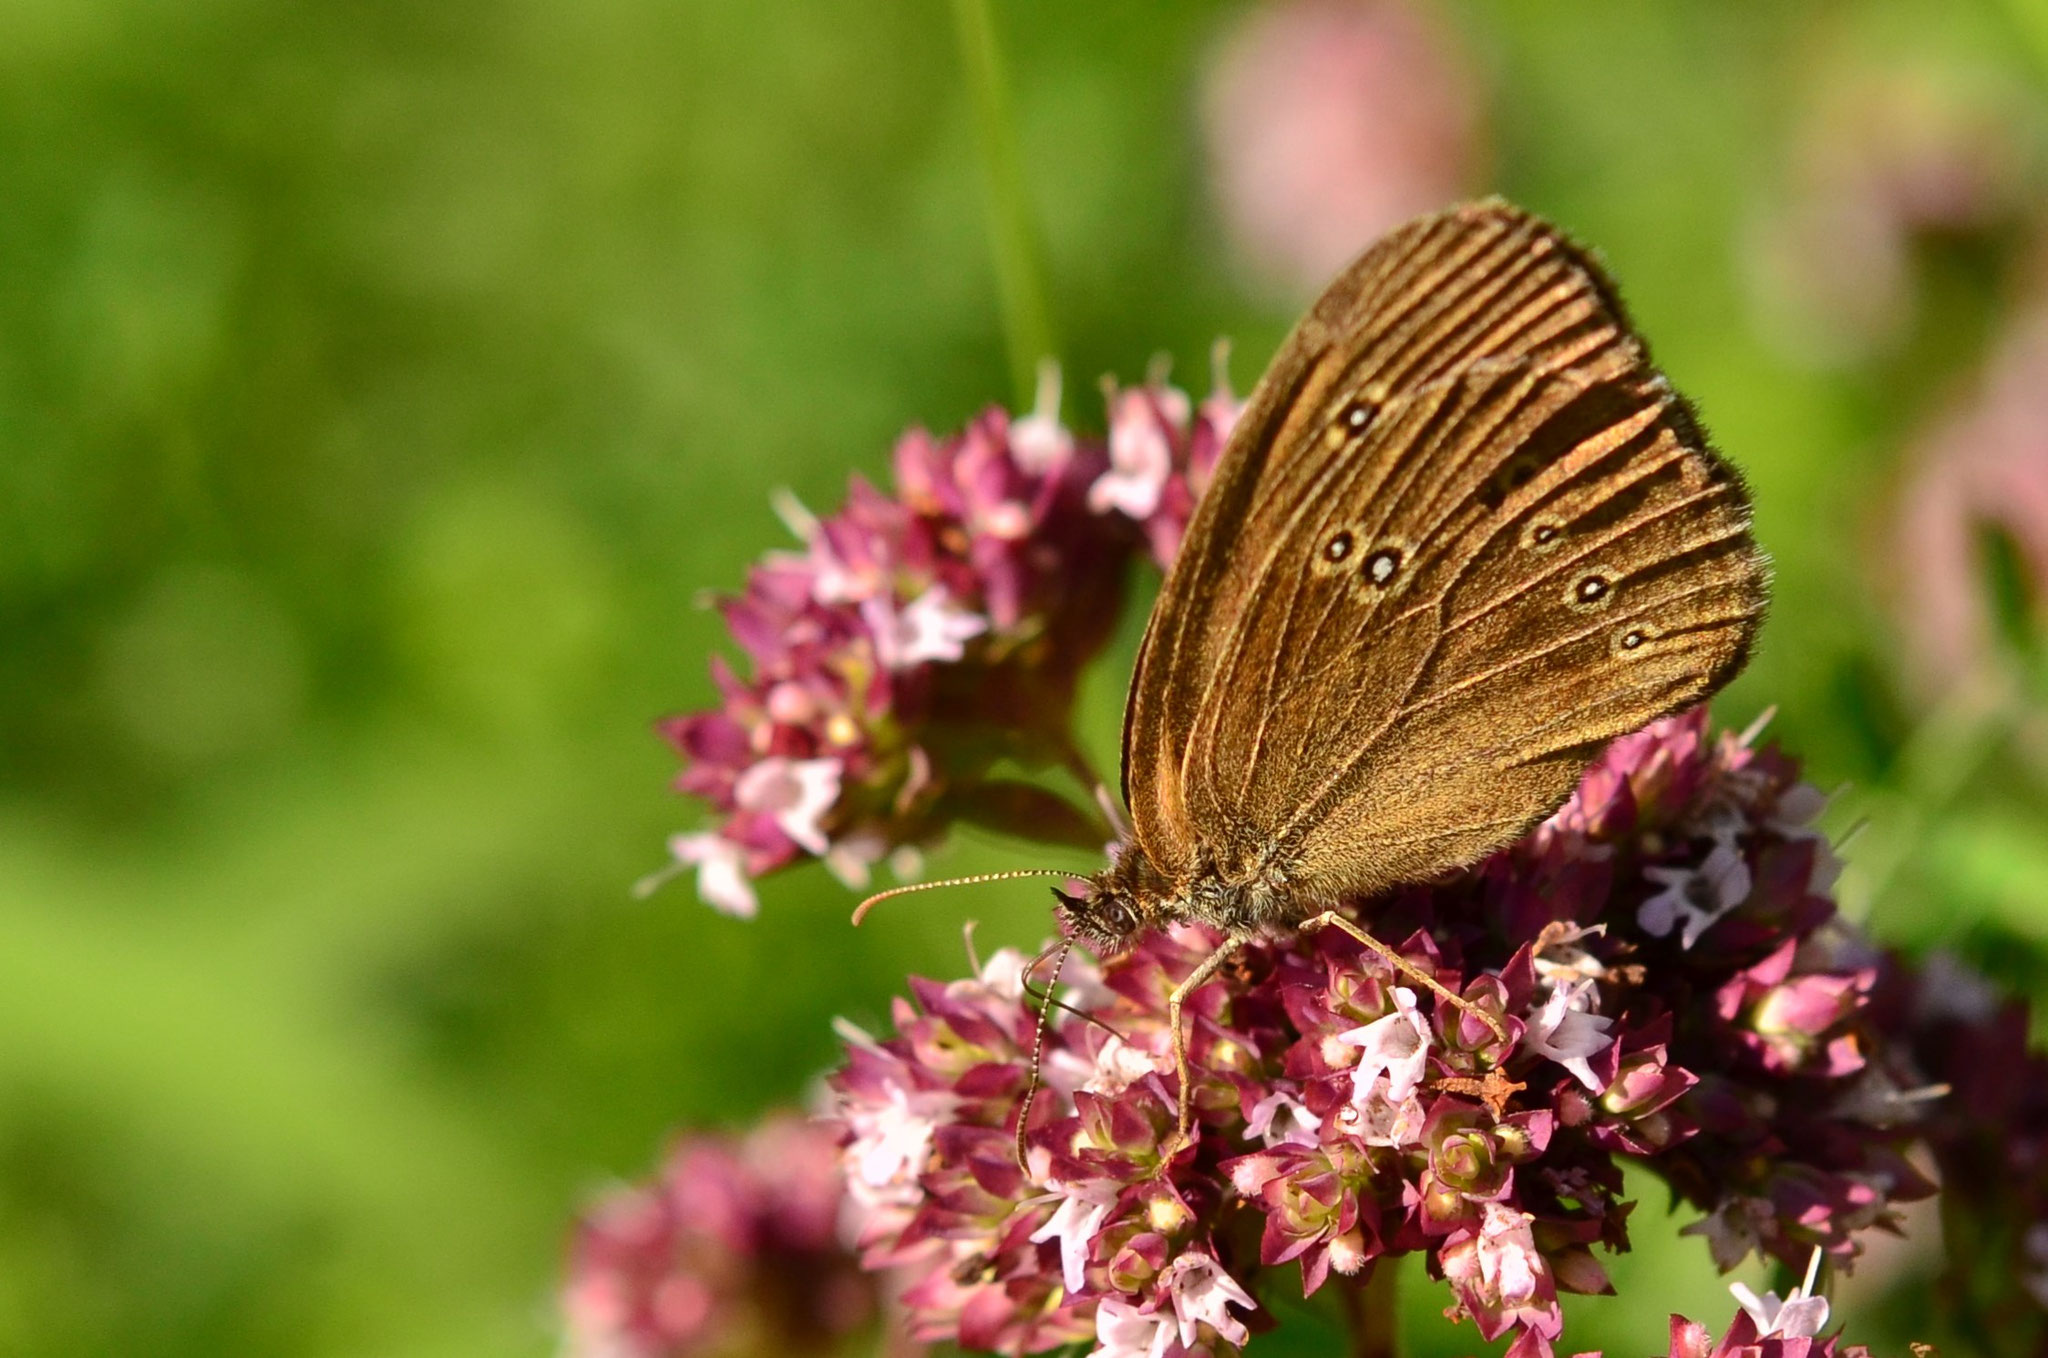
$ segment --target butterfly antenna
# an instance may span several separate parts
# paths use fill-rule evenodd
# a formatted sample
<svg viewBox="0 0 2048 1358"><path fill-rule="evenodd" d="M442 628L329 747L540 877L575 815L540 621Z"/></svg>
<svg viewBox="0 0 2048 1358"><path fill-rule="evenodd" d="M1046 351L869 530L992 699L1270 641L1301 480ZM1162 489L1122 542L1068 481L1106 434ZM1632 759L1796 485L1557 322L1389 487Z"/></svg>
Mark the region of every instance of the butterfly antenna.
<svg viewBox="0 0 2048 1358"><path fill-rule="evenodd" d="M1051 876L1070 878L1086 875L1059 869L1017 869L900 886L873 894L859 904L852 915L852 923L858 927L873 906L889 898L927 890L1036 876Z"/></svg>
<svg viewBox="0 0 2048 1358"><path fill-rule="evenodd" d="M1044 990L1034 988L1030 980L1036 969L1059 944L1057 940L1048 945L1027 968L1022 986L1024 994L1036 1003L1049 1004L1110 1036L1129 1044L1129 1039L1125 1034L1102 1019L1052 995L1050 987Z"/></svg>
<svg viewBox="0 0 2048 1358"><path fill-rule="evenodd" d="M1030 1115L1039 1083L1044 1046L1054 1005L1051 995L1074 941L1068 937L1059 944L1052 977L1045 993L1048 999L1040 1006L1027 1077L1027 1084L1020 1105L1016 1130L1015 1148L1017 1164L1028 1176L1027 1141ZM1042 952L1025 971L1024 987L1028 992L1031 974L1044 956Z"/></svg>

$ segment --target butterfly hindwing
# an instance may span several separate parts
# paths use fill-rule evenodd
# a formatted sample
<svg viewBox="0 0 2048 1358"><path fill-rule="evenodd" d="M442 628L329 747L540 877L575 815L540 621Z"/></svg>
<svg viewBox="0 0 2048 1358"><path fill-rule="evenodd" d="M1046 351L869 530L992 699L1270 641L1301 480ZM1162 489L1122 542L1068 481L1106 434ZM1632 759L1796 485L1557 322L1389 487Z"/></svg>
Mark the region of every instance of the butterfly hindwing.
<svg viewBox="0 0 2048 1358"><path fill-rule="evenodd" d="M1154 609L1127 712L1124 779L1138 845L1168 879L1283 873L1304 905L1456 867L1513 838L1562 800L1599 743L1701 698L1739 665L1762 605L1762 574L1739 481L1706 447L1689 412L1651 367L1598 269L1551 228L1506 204L1487 202L1418 222L1377 245L1342 275L1286 344L1249 402Z"/></svg>

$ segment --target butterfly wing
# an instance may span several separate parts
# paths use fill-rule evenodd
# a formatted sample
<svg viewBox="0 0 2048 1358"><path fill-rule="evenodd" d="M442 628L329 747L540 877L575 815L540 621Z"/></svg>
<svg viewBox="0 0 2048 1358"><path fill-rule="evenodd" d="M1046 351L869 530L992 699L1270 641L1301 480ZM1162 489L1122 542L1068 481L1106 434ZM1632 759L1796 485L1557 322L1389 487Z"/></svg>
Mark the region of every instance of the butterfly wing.
<svg viewBox="0 0 2048 1358"><path fill-rule="evenodd" d="M1558 806L1603 742L1700 700L1741 666L1764 602L1764 575L1740 481L1709 449L1687 408L1650 364L1611 287L1588 257L1545 223L1503 202L1484 202L1418 221L1376 244L1332 286L1290 338L1253 394L1154 608L1127 711L1123 771L1137 845L1169 882L1284 880L1297 909L1458 867L1509 841Z"/></svg>

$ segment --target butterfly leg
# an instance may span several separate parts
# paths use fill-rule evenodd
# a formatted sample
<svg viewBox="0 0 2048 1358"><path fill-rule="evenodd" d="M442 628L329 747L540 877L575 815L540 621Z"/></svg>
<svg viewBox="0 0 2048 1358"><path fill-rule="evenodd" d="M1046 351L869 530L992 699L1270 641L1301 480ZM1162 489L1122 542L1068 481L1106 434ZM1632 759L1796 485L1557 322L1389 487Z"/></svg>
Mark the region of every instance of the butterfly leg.
<svg viewBox="0 0 2048 1358"><path fill-rule="evenodd" d="M1327 911L1299 925L1302 932L1311 932L1327 926L1336 927L1379 955L1400 972L1433 992L1439 999L1480 1020L1491 1030L1496 1040L1504 1044L1509 1041L1509 1034L1498 1017L1450 990L1431 975L1336 911Z"/></svg>
<svg viewBox="0 0 2048 1358"><path fill-rule="evenodd" d="M1232 935L1211 952L1171 994L1168 1000L1169 1023L1172 1031L1179 1091L1176 1134L1162 1151L1162 1163L1169 1161L1185 1147L1191 1138L1193 1118L1192 1086L1188 1036L1181 1022L1183 1005L1189 996L1212 978L1245 941L1244 936Z"/></svg>

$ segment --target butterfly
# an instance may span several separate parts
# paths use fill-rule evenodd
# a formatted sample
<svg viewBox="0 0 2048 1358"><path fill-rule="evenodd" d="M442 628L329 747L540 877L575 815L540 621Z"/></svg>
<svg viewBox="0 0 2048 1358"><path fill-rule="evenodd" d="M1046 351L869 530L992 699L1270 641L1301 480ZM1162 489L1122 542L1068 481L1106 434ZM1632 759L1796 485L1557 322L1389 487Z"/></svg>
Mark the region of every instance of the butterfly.
<svg viewBox="0 0 2048 1358"><path fill-rule="evenodd" d="M1451 873L1518 839L1564 802L1607 742L1702 701L1743 667L1766 606L1767 573L1740 476L1711 449L1692 409L1653 365L1610 280L1588 252L1534 214L1495 198L1417 219L1373 244L1331 284L1290 335L1248 399L1158 595L1138 656L1123 731L1122 788L1130 822L1108 865L1075 894L1055 888L1061 962L1075 941L1111 957L1151 930L1198 922L1224 938L1174 991L1168 1005L1179 1082L1178 1142L1186 1143L1193 1113L1183 1003L1248 941L1276 929L1338 927L1507 1040L1503 1025L1374 938L1338 906ZM1016 1131L1022 1159L1037 1054Z"/></svg>
<svg viewBox="0 0 2048 1358"><path fill-rule="evenodd" d="M1335 907L1466 866L1519 838L1563 803L1607 741L1702 701L1743 667L1766 604L1767 574L1741 478L1711 449L1691 408L1654 366L1601 267L1553 226L1506 201L1486 200L1413 221L1374 244L1333 282L1290 335L1249 398L1156 601L1137 660L1123 727L1122 780L1130 831L1084 895L1056 891L1061 932L1111 956L1149 930L1194 921L1225 935L1170 1001L1186 1136L1189 1083L1180 1007L1247 940L1275 927L1333 923L1380 947Z"/></svg>

